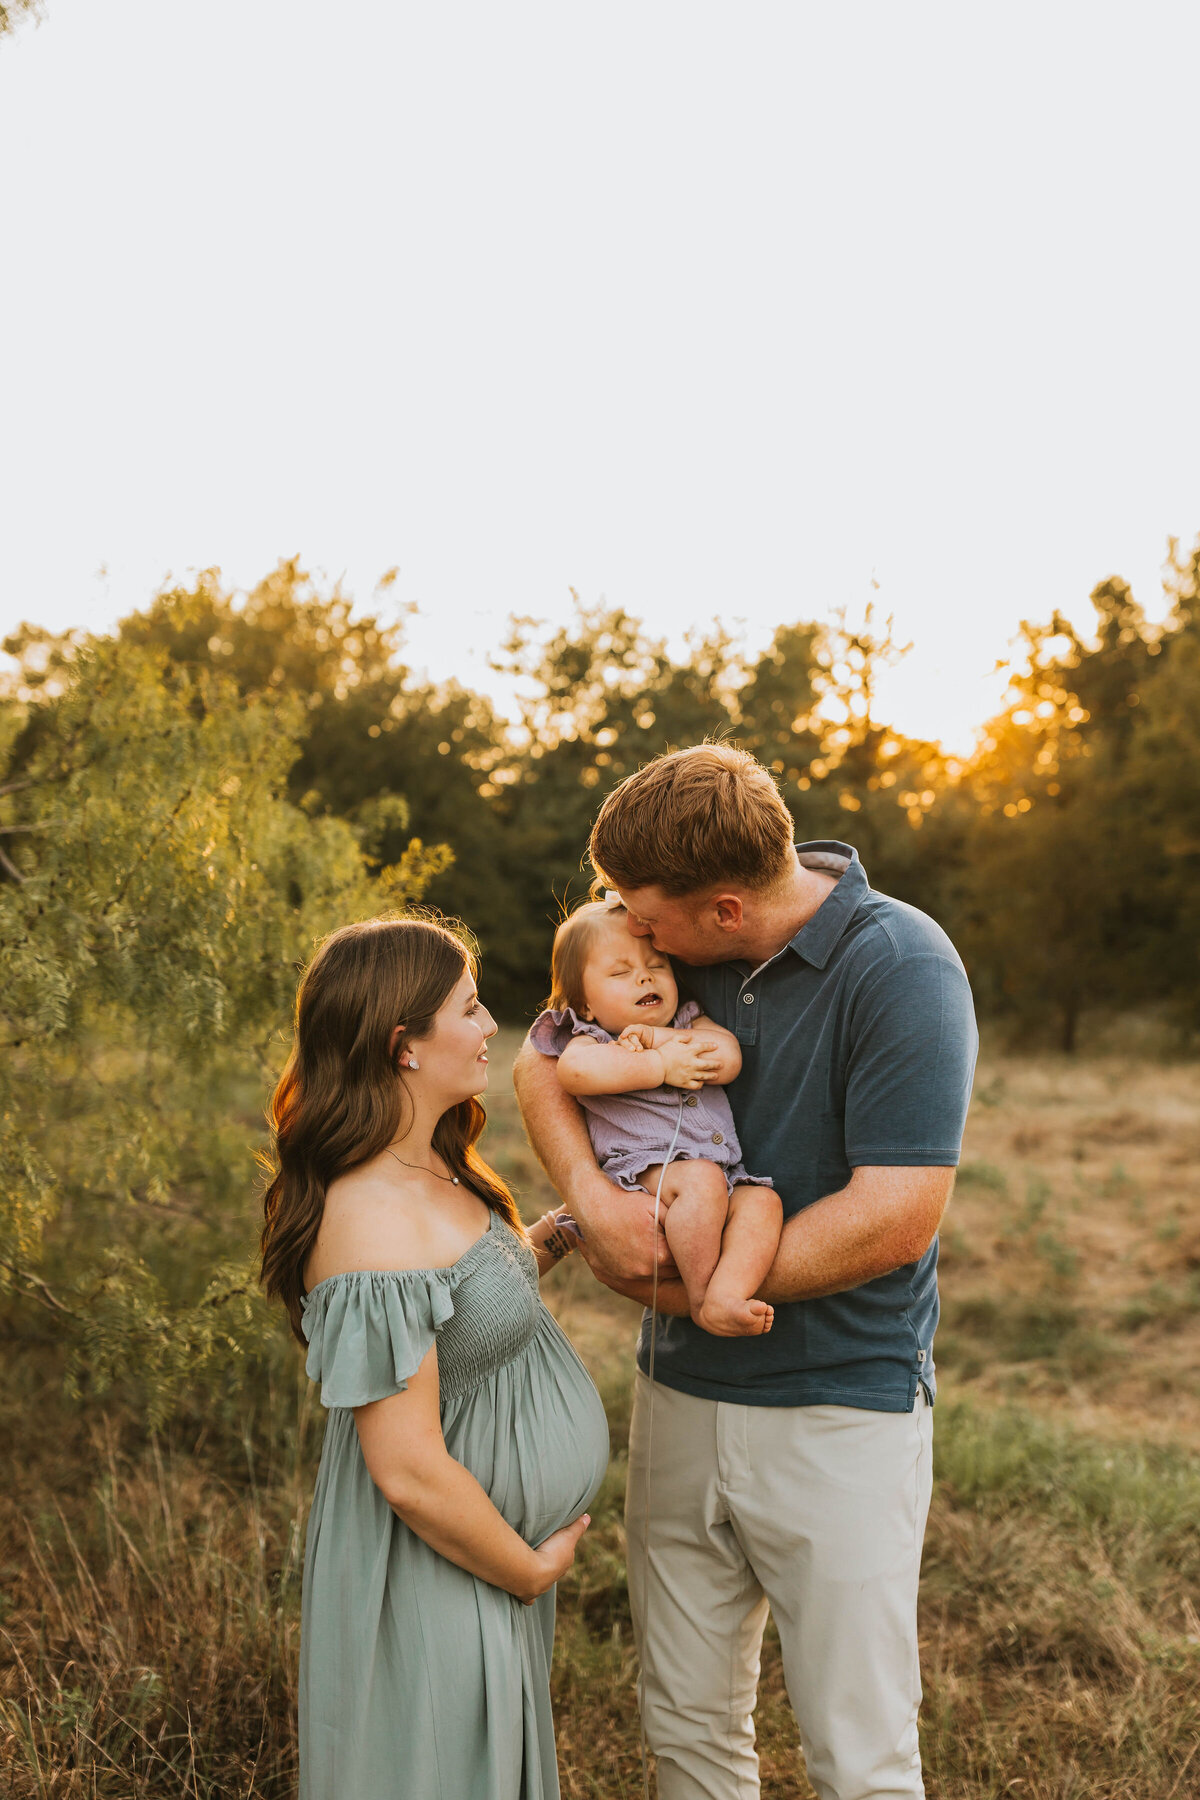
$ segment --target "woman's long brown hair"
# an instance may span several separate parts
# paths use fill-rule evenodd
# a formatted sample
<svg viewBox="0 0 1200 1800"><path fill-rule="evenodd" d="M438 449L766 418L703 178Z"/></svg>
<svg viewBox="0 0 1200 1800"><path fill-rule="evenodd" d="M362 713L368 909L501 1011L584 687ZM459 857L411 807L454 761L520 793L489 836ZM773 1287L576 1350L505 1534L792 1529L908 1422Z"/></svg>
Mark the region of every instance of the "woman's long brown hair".
<svg viewBox="0 0 1200 1800"><path fill-rule="evenodd" d="M466 969L476 975L476 958L466 943L443 924L416 918L376 919L343 927L323 940L301 980L297 996L294 1044L269 1108L275 1146L274 1172L265 1193L260 1281L269 1297L282 1300L296 1339L306 1344L301 1322L303 1269L320 1228L327 1189L338 1176L378 1155L397 1136L406 1102L399 1058L411 1039L424 1037ZM487 1120L482 1104L472 1097L447 1110L435 1127L431 1144L446 1166L521 1235L525 1233L510 1190L474 1148ZM392 1033L401 1022L406 1027L394 1053L388 1049Z"/></svg>

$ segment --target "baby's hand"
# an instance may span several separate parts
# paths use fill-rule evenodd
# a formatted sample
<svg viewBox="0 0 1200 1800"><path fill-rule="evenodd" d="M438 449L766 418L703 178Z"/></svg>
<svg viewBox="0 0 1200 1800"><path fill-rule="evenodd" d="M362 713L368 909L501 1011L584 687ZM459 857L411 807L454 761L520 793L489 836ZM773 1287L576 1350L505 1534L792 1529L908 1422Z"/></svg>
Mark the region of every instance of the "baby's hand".
<svg viewBox="0 0 1200 1800"><path fill-rule="evenodd" d="M655 1048L655 1031L653 1026L632 1024L622 1030L616 1041L618 1045L624 1049L635 1053Z"/></svg>
<svg viewBox="0 0 1200 1800"><path fill-rule="evenodd" d="M666 1085L691 1089L699 1088L718 1067L718 1047L715 1040L696 1038L693 1032L673 1032L668 1040L657 1046L664 1063L664 1081Z"/></svg>

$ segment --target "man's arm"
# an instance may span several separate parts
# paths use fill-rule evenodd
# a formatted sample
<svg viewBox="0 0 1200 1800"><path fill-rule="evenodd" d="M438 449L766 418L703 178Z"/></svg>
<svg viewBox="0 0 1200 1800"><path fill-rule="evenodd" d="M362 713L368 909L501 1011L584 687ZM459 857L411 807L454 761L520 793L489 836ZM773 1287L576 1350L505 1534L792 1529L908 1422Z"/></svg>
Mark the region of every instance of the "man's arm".
<svg viewBox="0 0 1200 1800"><path fill-rule="evenodd" d="M806 1300L851 1289L919 1259L934 1240L952 1190L955 1172L951 1167L866 1167L856 1168L847 1187L798 1212L785 1222L778 1251L757 1296L774 1304ZM642 1276L629 1281L597 1267L598 1278L611 1288L646 1305L651 1304L651 1280ZM682 1282L659 1280L657 1310L682 1315L689 1310Z"/></svg>
<svg viewBox="0 0 1200 1800"><path fill-rule="evenodd" d="M856 1001L856 1036L846 1084L844 1142L854 1171L846 1187L815 1202L786 1221L777 1253L758 1296L776 1305L850 1290L919 1259L934 1239L953 1185L954 1167L969 1099L977 1039L969 986L958 960L938 949L895 960L886 955ZM608 1285L646 1302L646 1282L620 1284L609 1280Z"/></svg>
<svg viewBox="0 0 1200 1800"><path fill-rule="evenodd" d="M660 1225L656 1238L651 1196L625 1193L606 1177L597 1166L580 1105L559 1085L554 1059L536 1050L527 1041L518 1053L513 1070L514 1087L529 1139L549 1178L586 1235L589 1265L600 1279L613 1286L608 1276L649 1277L657 1260L660 1272L675 1273Z"/></svg>
<svg viewBox="0 0 1200 1800"><path fill-rule="evenodd" d="M848 1185L789 1218L760 1295L771 1302L801 1300L849 1290L918 1260L932 1243L951 1193L971 1085L977 1039L969 986L960 963L940 951L892 959L889 954L862 988L855 1003L855 1031L846 1078L844 1143L853 1172Z"/></svg>
<svg viewBox="0 0 1200 1800"><path fill-rule="evenodd" d="M950 1196L956 1171L951 1167L901 1167L865 1166L855 1169L847 1187L814 1203L786 1221L776 1255L759 1295L772 1303L802 1300L849 1290L918 1260L933 1242Z"/></svg>

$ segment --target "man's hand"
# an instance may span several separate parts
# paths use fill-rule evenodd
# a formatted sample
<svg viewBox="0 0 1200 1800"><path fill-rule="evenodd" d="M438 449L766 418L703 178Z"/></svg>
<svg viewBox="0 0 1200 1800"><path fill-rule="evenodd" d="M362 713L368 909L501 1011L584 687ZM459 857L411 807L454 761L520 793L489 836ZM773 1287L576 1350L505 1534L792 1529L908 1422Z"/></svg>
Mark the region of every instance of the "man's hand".
<svg viewBox="0 0 1200 1800"><path fill-rule="evenodd" d="M579 1248L592 1271L602 1282L620 1292L628 1291L624 1283L649 1282L657 1263L660 1282L678 1278L662 1226L663 1213L655 1230L653 1198L647 1192L627 1193L602 1176L608 1191L600 1204L589 1209L587 1223L583 1225L584 1240Z"/></svg>
<svg viewBox="0 0 1200 1800"><path fill-rule="evenodd" d="M686 1288L669 1259L659 1273L656 1293L652 1275L631 1276L615 1273L603 1262L595 1257L592 1245L586 1241L578 1247L597 1279L612 1290L645 1306L655 1305L658 1312L685 1317L691 1312Z"/></svg>

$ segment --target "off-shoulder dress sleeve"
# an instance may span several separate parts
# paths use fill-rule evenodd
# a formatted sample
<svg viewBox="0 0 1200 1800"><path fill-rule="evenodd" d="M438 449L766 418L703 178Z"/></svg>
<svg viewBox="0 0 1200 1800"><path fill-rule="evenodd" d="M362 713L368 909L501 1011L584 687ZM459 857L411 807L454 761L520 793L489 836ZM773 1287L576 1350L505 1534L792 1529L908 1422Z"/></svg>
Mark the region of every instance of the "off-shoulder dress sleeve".
<svg viewBox="0 0 1200 1800"><path fill-rule="evenodd" d="M321 1385L320 1399L325 1408L350 1408L367 1404L403 1390L420 1366L441 1326L454 1314L451 1270L352 1271L320 1283L302 1300L302 1327L308 1343L306 1374Z"/></svg>
<svg viewBox="0 0 1200 1800"><path fill-rule="evenodd" d="M556 1057L561 1055L574 1036L586 1035L602 1043L610 1043L616 1040L594 1021L581 1020L572 1008L568 1007L560 1010L544 1010L530 1027L529 1040L537 1050L546 1055Z"/></svg>

